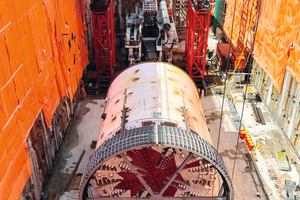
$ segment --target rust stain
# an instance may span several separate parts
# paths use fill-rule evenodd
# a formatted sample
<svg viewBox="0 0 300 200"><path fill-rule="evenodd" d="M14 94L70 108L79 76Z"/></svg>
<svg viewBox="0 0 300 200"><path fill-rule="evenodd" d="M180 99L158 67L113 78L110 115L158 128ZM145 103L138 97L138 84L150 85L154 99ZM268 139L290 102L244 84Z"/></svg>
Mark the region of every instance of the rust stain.
<svg viewBox="0 0 300 200"><path fill-rule="evenodd" d="M116 117L115 117L110 121L112 122L116 120Z"/></svg>
<svg viewBox="0 0 300 200"><path fill-rule="evenodd" d="M194 121L198 121L198 119L197 118L193 116L194 117L192 117Z"/></svg>
<svg viewBox="0 0 300 200"><path fill-rule="evenodd" d="M183 113L182 109L178 108L174 110L176 110L177 111Z"/></svg>
<svg viewBox="0 0 300 200"><path fill-rule="evenodd" d="M170 70L172 69L167 69L167 71L180 75L182 75L182 71L177 69L172 70L174 69Z"/></svg>
<svg viewBox="0 0 300 200"><path fill-rule="evenodd" d="M177 80L179 79L176 79L168 77L169 80L172 81L177 82L181 82Z"/></svg>
<svg viewBox="0 0 300 200"><path fill-rule="evenodd" d="M140 70L140 69L138 69L134 71L136 72L134 73L138 73Z"/></svg>
<svg viewBox="0 0 300 200"><path fill-rule="evenodd" d="M141 78L135 77L131 80L134 82L140 79Z"/></svg>
<svg viewBox="0 0 300 200"><path fill-rule="evenodd" d="M180 95L180 91L176 88L175 87L174 93L178 95Z"/></svg>
<svg viewBox="0 0 300 200"><path fill-rule="evenodd" d="M296 130L298 131L300 126L300 117L299 115L298 122Z"/></svg>
<svg viewBox="0 0 300 200"><path fill-rule="evenodd" d="M188 99L190 102L194 104L194 102L190 99Z"/></svg>

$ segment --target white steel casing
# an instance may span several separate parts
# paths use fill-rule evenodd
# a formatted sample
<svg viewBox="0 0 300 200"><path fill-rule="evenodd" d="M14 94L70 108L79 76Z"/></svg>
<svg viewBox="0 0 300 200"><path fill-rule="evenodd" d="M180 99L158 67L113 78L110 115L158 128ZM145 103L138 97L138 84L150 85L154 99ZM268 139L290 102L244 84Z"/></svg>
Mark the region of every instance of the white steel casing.
<svg viewBox="0 0 300 200"><path fill-rule="evenodd" d="M139 64L129 67L118 75L111 84L108 90L104 113L106 117L101 124L97 145L97 148L107 140L120 132L122 125L122 112L124 104L124 100L126 99L125 105L128 109L126 116L125 130L134 129L148 124L152 122L158 125L170 125L182 129L187 130L187 125L185 121L183 108L185 108L187 121L191 132L198 134L212 145L210 136L203 113L200 101L197 87L191 78L181 69L169 63L157 62L144 62Z"/></svg>
<svg viewBox="0 0 300 200"><path fill-rule="evenodd" d="M171 28L169 17L168 11L167 9L167 5L166 0L165 2L164 0L160 2L160 10L159 8L160 12L161 22L164 30L167 31L169 31Z"/></svg>

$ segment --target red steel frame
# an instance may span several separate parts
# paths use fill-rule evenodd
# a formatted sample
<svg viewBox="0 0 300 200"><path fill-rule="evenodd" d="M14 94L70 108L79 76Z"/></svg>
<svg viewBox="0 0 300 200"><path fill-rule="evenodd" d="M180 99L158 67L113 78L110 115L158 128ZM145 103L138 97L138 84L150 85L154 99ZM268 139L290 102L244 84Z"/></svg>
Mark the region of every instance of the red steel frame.
<svg viewBox="0 0 300 200"><path fill-rule="evenodd" d="M92 11L92 16L94 36L95 57L96 61L97 73L97 79L98 81L103 78L112 80L114 71L115 61L115 39L114 24L113 1L110 1L109 7L107 11L101 12Z"/></svg>
<svg viewBox="0 0 300 200"><path fill-rule="evenodd" d="M191 78L201 78L204 80L206 60L207 46L208 35L209 31L210 13L212 11L196 11L192 3L188 0L188 7L187 22L186 35L185 56L187 64L187 70Z"/></svg>

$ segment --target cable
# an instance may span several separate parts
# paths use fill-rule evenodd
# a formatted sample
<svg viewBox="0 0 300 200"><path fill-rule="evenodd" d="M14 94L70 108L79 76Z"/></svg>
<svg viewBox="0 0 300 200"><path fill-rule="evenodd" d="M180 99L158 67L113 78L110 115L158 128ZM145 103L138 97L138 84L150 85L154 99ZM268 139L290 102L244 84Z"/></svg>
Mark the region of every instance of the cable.
<svg viewBox="0 0 300 200"><path fill-rule="evenodd" d="M176 42L176 41L177 40L173 39L172 45L170 49L169 48L168 53L172 50L174 45Z"/></svg>
<svg viewBox="0 0 300 200"><path fill-rule="evenodd" d="M233 181L235 167L237 155L237 153L239 145L239 135L238 133L236 147L234 162L232 173L232 179ZM244 97L242 109L240 120L240 125L238 131L241 130L242 123L244 110L246 98ZM247 92L248 82L250 77L248 75L248 80L246 85L244 93L245 95L245 97ZM251 19L251 23L252 23L253 15L254 17L254 13L253 11ZM254 46L255 40L254 38L253 42L253 46ZM248 73L250 73L250 68L249 66ZM256 34L257 28L256 26L255 32ZM255 0L255 5L257 2L257 0ZM249 29L251 26L250 24Z"/></svg>
<svg viewBox="0 0 300 200"><path fill-rule="evenodd" d="M234 75L234 74L240 63L242 57L244 53L245 49L247 45L248 38L251 26L252 26L252 23L255 12L256 9L254 9L252 13L252 14L249 27L248 28L247 34L245 38L244 45L243 49L238 61L237 65L236 65L234 70L233 73L233 74L227 82L226 85L228 84ZM258 4L257 3L257 0L255 0L254 5Z"/></svg>
<svg viewBox="0 0 300 200"><path fill-rule="evenodd" d="M217 86L217 82L216 81L214 77L213 81L214 79L215 85L207 87L207 89L210 88L216 87Z"/></svg>
<svg viewBox="0 0 300 200"><path fill-rule="evenodd" d="M232 175L231 177L233 181L233 179L234 173L236 161L237 155L239 144L239 137L240 137L238 133L237 135L237 141L235 153L234 162L232 171ZM241 130L242 123L243 117L244 109L246 98L247 97L244 97L242 109L240 120L240 123L238 131ZM245 95L247 91L247 89L248 84L247 82L245 89Z"/></svg>
<svg viewBox="0 0 300 200"><path fill-rule="evenodd" d="M236 149L233 168L231 179L232 178L233 181L235 166L236 160L238 147L239 143L239 135L238 135L236 147ZM254 46L255 42L256 32L257 32L258 22L260 18L261 11L264 4L264 0L263 1L261 9L260 7L259 15L257 23L257 26L255 28L255 33L254 33L255 35L252 46ZM244 98L242 111L241 115L240 126L239 131L241 128L242 120L244 108L246 98ZM248 81L245 88L245 95L247 91ZM250 68L249 66L248 73L250 73ZM253 53L254 48L252 48L252 52L250 53ZM254 160L253 163L251 164L254 164ZM257 2L257 1L258 0L254 1ZM249 80L249 77L248 78Z"/></svg>
<svg viewBox="0 0 300 200"><path fill-rule="evenodd" d="M208 88L206 89L211 88L218 86L217 81L215 79L218 78L222 81L223 85L224 84L223 80L219 77L214 77L213 81L214 79L215 84L215 85L207 87Z"/></svg>
<svg viewBox="0 0 300 200"><path fill-rule="evenodd" d="M249 58L252 53L253 55L254 50L254 46L256 38L256 35L260 19L261 15L261 12L264 5L265 0L263 0L262 4L261 5L260 10L258 14L258 18L256 22L254 33L253 43L251 47L251 52L249 53L245 64L247 63Z"/></svg>
<svg viewBox="0 0 300 200"><path fill-rule="evenodd" d="M162 44L165 45L168 43L169 39L170 36L168 32L166 32L167 36L167 41L164 43Z"/></svg>
<svg viewBox="0 0 300 200"><path fill-rule="evenodd" d="M216 147L217 153L219 153L219 146L220 138L221 128L223 113L225 99L226 85L225 83L224 88L222 102L221 113L220 118L219 129L217 143L217 149ZM232 43L232 36L234 23L235 17L237 0L235 0L234 7L233 18L231 28L230 39L230 43L228 55L230 55ZM227 59L226 69L226 73L225 80L227 80L228 75L229 63L229 59ZM218 161L217 156L215 159L216 161L215 163L217 164ZM215 179L213 182L213 189L214 187ZM219 155L217 154L216 154L216 156ZM232 183L232 180L231 181Z"/></svg>
<svg viewBox="0 0 300 200"><path fill-rule="evenodd" d="M221 131L222 118L224 110L224 104L226 87L232 76L231 77L225 85L224 88L222 103L220 119L219 130L217 144L217 152L219 152L220 135ZM230 38L229 55L231 51L232 41L232 36L234 23L236 11L236 7L237 1L235 0L233 16L232 24L231 29ZM248 35L250 31L250 27L251 27L254 14L254 12L253 11L251 18L251 20L249 28L247 33L247 37L245 39L244 47L238 63L236 67L235 66L234 74L239 64L244 51L247 43ZM236 150L232 175L231 179L233 180L234 171L236 159L237 154L238 142L240 140L237 140ZM229 59L227 59L226 74L226 79L224 80L227 80L228 75L229 63ZM244 99L242 111L242 115L243 115L244 108L245 98ZM242 116L241 117L240 126L239 130L241 127ZM247 89L247 84L245 89L246 91ZM213 182L213 189L214 187L214 180ZM255 2L256 5L257 0ZM216 162L217 164L217 160L216 158ZM250 68L249 69L250 71Z"/></svg>

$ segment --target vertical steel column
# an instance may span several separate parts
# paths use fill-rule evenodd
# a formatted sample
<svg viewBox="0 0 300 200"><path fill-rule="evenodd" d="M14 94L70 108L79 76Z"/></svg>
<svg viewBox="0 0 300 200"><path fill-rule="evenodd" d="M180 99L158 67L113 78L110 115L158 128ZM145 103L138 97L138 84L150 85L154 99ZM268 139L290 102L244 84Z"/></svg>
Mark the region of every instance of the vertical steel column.
<svg viewBox="0 0 300 200"><path fill-rule="evenodd" d="M111 1L107 10L105 11L92 11L92 16L94 36L95 57L96 61L97 73L97 80L103 79L108 79L112 80L114 71L115 61L115 41L114 37L115 37L114 29L113 6L113 1Z"/></svg>
<svg viewBox="0 0 300 200"><path fill-rule="evenodd" d="M112 0L110 4L110 9L109 7L110 13L110 24L111 36L110 34L111 38L111 45L112 49L111 60L112 64L111 67L110 80L114 79L113 78L113 74L115 65L116 58L116 54L115 47L116 49L115 42L115 34L114 17L114 0Z"/></svg>
<svg viewBox="0 0 300 200"><path fill-rule="evenodd" d="M207 45L209 29L210 14L210 10L196 10L190 0L188 3L188 16L187 20L186 41L185 56L187 64L187 70L189 74L192 78L200 78L204 79L205 67L206 61Z"/></svg>

